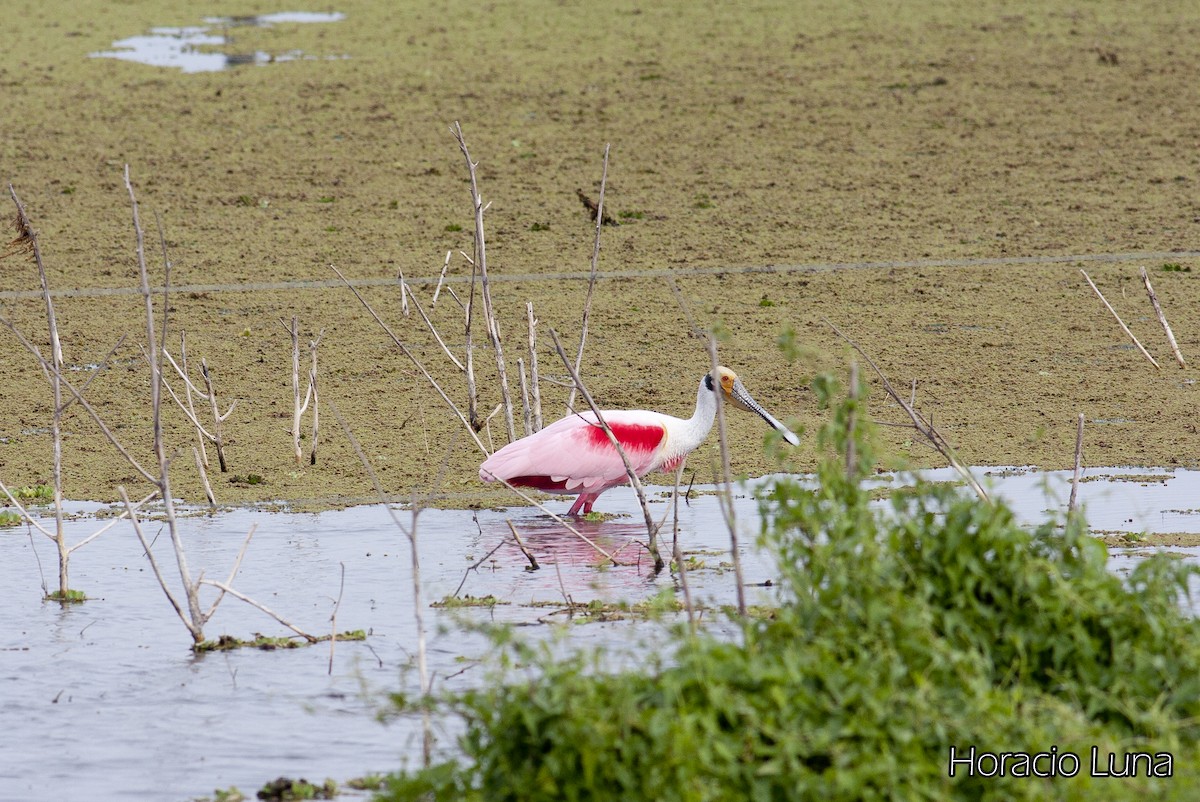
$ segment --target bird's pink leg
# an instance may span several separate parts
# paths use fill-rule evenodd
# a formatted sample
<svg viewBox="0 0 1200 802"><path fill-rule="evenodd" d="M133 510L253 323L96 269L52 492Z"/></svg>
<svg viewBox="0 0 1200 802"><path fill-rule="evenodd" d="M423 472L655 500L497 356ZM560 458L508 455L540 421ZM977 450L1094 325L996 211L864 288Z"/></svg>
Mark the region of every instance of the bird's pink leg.
<svg viewBox="0 0 1200 802"><path fill-rule="evenodd" d="M588 498L588 494L582 492L575 501L566 515L573 517L578 516L580 510L584 505ZM588 511L590 511L590 503Z"/></svg>
<svg viewBox="0 0 1200 802"><path fill-rule="evenodd" d="M568 513L569 516L577 517L591 513L593 505L600 493L581 493L573 504Z"/></svg>

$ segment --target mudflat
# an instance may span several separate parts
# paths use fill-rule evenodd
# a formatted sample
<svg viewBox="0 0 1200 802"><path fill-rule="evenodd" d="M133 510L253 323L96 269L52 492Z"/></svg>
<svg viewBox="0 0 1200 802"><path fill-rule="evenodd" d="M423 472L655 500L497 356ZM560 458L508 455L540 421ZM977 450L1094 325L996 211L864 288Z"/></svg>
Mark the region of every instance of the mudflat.
<svg viewBox="0 0 1200 802"><path fill-rule="evenodd" d="M811 467L822 415L807 384L818 371L844 371L852 353L825 322L836 323L907 393L971 464L1067 467L1073 459L1076 415L1085 415L1085 463L1195 467L1200 450L1195 418L1200 296L1200 50L1200 11L1190 2L929 2L888 7L866 3L518 2L488 7L452 0L430 5L344 1L339 21L261 26L207 20L185 2L92 3L20 5L0 53L0 174L26 205L47 267L68 367L82 380L124 333L129 336L85 396L137 459L150 463L150 394L131 210L121 174L128 163L140 207L153 282L164 280L159 224L172 268L167 340L175 354L184 331L194 381L205 359L223 405L238 402L224 426L229 473L209 467L219 502L279 500L325 506L372 497L372 485L333 410L350 426L389 494L435 489L465 504L493 500L476 476L482 453L425 378L330 270L339 268L461 407L466 384L411 304L406 318L397 277L402 273L452 352L464 358L464 313L445 288L431 300L448 251L447 287L468 298L473 218L466 163L448 127L461 121L485 200L488 268L514 395L517 357L528 359L526 302L535 305L544 416L564 414L566 373L549 343L552 326L572 353L578 341L596 228L579 196L598 199L603 149L611 144L604 208L618 225L604 226L583 374L602 406L688 414L709 358L687 321L727 331L720 355L769 410L809 432L789 465ZM50 478L51 393L37 363L6 329L0 333L0 478L14 486ZM117 485L145 485L75 404L64 417L65 492L71 497L115 501ZM202 73L91 55L158 27L204 26L225 41L204 50L260 60ZM290 318L297 316L304 346L317 334L321 424L316 465L293 459ZM45 312L31 258L15 249L0 263L0 310L47 353ZM203 498L190 451L196 437L178 407L164 410L176 494L192 502ZM756 474L776 468L761 450L762 422L738 413L729 418L736 471ZM883 463L942 464L910 429L881 428ZM484 415L500 402L495 361L479 316L474 319L474 361ZM1145 267L1188 365L1176 366L1138 274ZM1083 279L1084 268L1162 368L1155 369L1134 347ZM872 378L871 412L879 422L905 421ZM702 483L714 475L716 435L689 462ZM507 441L502 413L480 435L488 449ZM792 362L776 346L787 329L801 348Z"/></svg>

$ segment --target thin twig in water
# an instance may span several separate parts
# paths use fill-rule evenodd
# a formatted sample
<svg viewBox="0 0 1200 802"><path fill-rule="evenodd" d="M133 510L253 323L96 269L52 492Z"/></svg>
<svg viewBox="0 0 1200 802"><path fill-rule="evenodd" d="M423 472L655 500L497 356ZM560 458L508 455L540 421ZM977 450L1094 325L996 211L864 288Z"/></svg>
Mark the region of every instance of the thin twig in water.
<svg viewBox="0 0 1200 802"><path fill-rule="evenodd" d="M990 503L989 496L970 471L957 457L952 447L934 427L931 420L927 420L898 393L873 359L856 343L848 337L835 325L824 317L824 321L834 331L837 336L846 342L865 359L879 378L886 392L903 410L909 417L915 430L928 440L933 447L942 455L967 483L976 494L984 501Z"/></svg>
<svg viewBox="0 0 1200 802"><path fill-rule="evenodd" d="M320 641L317 637L305 632L268 607L224 583L215 580L200 578L196 583L212 586L254 607L274 619L279 623L302 637L311 644Z"/></svg>
<svg viewBox="0 0 1200 802"><path fill-rule="evenodd" d="M1077 415L1077 428L1075 448L1074 470L1068 508L1068 512L1072 513L1076 510L1077 504L1077 493L1082 470L1083 435L1085 418L1083 412Z"/></svg>
<svg viewBox="0 0 1200 802"><path fill-rule="evenodd" d="M716 417L718 432L722 474L722 490L717 494L731 540L731 554L737 591L737 607L739 615L743 616L747 614L743 576L741 565L738 529L734 508L732 486L732 478L728 445L723 393L716 390L713 394L716 400ZM710 334L705 338L710 359L710 376L717 377L719 364L715 337Z"/></svg>
<svg viewBox="0 0 1200 802"><path fill-rule="evenodd" d="M673 557L679 577L681 588L683 592L689 627L694 635L696 625L694 608L691 596L687 573L686 561L679 543L678 508L679 491L682 475L686 462L686 456L676 469L674 477L673 496L673 504L674 520L672 546Z"/></svg>
<svg viewBox="0 0 1200 802"><path fill-rule="evenodd" d="M643 512L649 540L648 549L654 558L656 573L660 572L665 565L657 546L658 529L654 523L646 500L644 488L623 447L604 419L603 415L592 396L571 364L554 329L550 327L549 331L556 350L568 371L579 392L587 403L596 417L596 425L602 429L621 458L631 485L634 489Z"/></svg>
<svg viewBox="0 0 1200 802"><path fill-rule="evenodd" d="M417 523L421 508L414 495L412 507L412 525L407 529L401 522L393 507L388 501L377 473L353 433L336 406L331 404L335 417L371 479L378 496L398 529L408 538L410 546L413 598L413 613L417 631L417 652L418 674L422 695L428 696L432 687L432 679L428 673L420 568L417 535ZM427 706L423 712L423 760L426 767L431 764L433 739L431 720ZM448 462L450 452L449 448L445 456ZM456 441L451 441L451 449Z"/></svg>
<svg viewBox="0 0 1200 802"><path fill-rule="evenodd" d="M506 522L511 530L517 545L529 562L530 566L528 570L535 571L540 569L540 565L534 556L525 545L519 533L511 519L506 519Z"/></svg>
<svg viewBox="0 0 1200 802"><path fill-rule="evenodd" d="M464 586L471 572L475 571L494 555L504 544L503 540L476 562L465 570L464 575L458 586L452 596L456 598Z"/></svg>
<svg viewBox="0 0 1200 802"><path fill-rule="evenodd" d="M335 602L331 617L331 627L330 648L328 668L328 675L332 675L335 645L337 640L337 617L344 591L345 567L344 562L339 562L340 568L340 572L339 593Z"/></svg>

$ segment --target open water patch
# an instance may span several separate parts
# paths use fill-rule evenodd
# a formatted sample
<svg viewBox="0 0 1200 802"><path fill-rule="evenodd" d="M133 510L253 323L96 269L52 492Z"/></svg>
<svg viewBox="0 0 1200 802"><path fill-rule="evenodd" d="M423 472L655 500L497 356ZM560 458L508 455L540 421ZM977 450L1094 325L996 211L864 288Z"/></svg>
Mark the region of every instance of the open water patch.
<svg viewBox="0 0 1200 802"><path fill-rule="evenodd" d="M237 785L247 795L277 775L341 781L420 760L419 723L404 718L382 725L374 716L390 691L414 692L416 642L409 543L380 504L313 514L240 509L209 515L194 509L178 521L192 571L224 579L251 524L258 528L233 585L315 635L329 633L338 596L336 630L363 629L368 639L277 651L246 649L193 656L190 639L158 587L131 527L125 522L73 554L71 585L90 596L83 604L43 603L43 587L55 578L55 551L48 539L19 527L0 529L0 694L0 749L6 768L0 800L59 799L185 800ZM425 609L430 669L440 690L461 689L485 681L488 644L477 625L493 621L517 624L528 639L564 636L564 648L602 648L633 665L642 658L639 644L661 643L666 620L588 618L573 611L577 603L635 603L678 591L669 572L654 576L634 492L620 487L602 495L597 508L618 518L577 524L582 533L625 563L607 567L596 551L537 508L422 511L417 521L423 597L426 605L453 597L491 598L504 603ZM1200 471L1105 467L1086 471L1078 493L1094 529L1136 532L1200 532ZM689 558L690 589L710 626L723 626L718 609L736 599L728 536L715 494L704 492L679 505L679 538ZM1072 474L1028 468L976 469L990 493L1007 501L1023 524L1038 524L1065 511ZM754 542L761 525L756 497L765 479L738 488L735 501L747 602L774 604L776 566ZM207 636L289 635L269 617L229 597L206 628ZM76 543L105 522L109 505L73 502L66 524L69 542ZM169 540L151 514L146 529L161 567L175 577ZM652 515L671 526L669 488L649 487ZM1122 575L1150 550L1113 552L1109 569ZM543 567L532 572L511 537L510 520ZM453 756L455 732L441 728L437 746L442 756ZM911 476L879 476L881 490L909 483ZM1168 548L1181 559L1200 562L1200 548ZM952 470L921 472L930 481L956 481ZM563 628L542 624L568 620L590 622ZM555 498L548 507L563 512L570 502Z"/></svg>
<svg viewBox="0 0 1200 802"><path fill-rule="evenodd" d="M246 65L260 65L299 60L323 60L342 59L348 56L316 56L294 49L269 52L259 50L244 52L234 52L235 38L230 31L239 27L273 28L278 25L295 24L332 23L344 19L345 15L339 12L313 12L295 11L258 15L203 18L204 25L177 27L155 27L145 34L130 37L113 42L112 50L89 53L90 58L112 58L158 67L174 68L186 73L213 72Z"/></svg>

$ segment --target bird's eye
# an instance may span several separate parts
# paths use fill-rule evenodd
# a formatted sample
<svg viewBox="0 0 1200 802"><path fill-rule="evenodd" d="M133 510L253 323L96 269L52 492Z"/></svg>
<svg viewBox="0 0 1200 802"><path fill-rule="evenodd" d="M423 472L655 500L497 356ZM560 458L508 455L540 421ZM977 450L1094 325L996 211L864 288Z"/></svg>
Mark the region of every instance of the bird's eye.
<svg viewBox="0 0 1200 802"><path fill-rule="evenodd" d="M728 388L732 385L733 381L731 377L727 375L721 377L721 382L723 387Z"/></svg>

